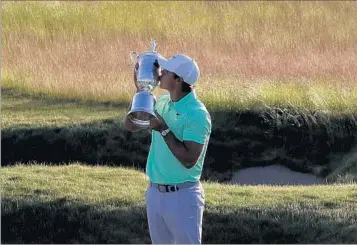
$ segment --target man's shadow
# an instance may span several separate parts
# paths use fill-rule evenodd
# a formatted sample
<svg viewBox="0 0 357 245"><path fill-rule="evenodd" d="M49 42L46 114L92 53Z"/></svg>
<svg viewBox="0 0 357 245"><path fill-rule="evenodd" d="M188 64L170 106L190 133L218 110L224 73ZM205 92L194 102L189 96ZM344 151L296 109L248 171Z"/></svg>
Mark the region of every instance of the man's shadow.
<svg viewBox="0 0 357 245"><path fill-rule="evenodd" d="M132 203L118 198L95 204L88 204L63 198L41 203L34 197L17 200L2 198L2 211L1 242L14 244L21 243L63 243L84 243L105 244L112 243L116 244L125 243L150 243L144 199L137 203ZM320 208L326 207L332 211L328 212L299 204L296 208L288 207L255 208L219 207L208 204L204 213L202 242L212 244L243 243L248 244L267 243L288 243L292 244L301 243L357 243L357 228L354 224L356 214L350 214L342 221L333 216L334 209L340 209L339 204L335 203L322 204Z"/></svg>

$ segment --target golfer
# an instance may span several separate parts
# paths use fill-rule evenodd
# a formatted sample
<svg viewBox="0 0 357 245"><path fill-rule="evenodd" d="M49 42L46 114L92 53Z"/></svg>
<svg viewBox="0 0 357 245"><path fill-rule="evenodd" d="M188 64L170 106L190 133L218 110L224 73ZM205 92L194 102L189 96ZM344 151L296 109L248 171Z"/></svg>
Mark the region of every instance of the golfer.
<svg viewBox="0 0 357 245"><path fill-rule="evenodd" d="M150 127L152 131L152 139L147 161L146 173L150 179L150 183L146 192L146 202L149 230L152 243L157 244L177 243L182 244L201 244L203 215L205 199L204 190L200 182L201 175L207 148L211 132L211 120L210 115L203 103L197 97L194 87L200 75L199 67L193 59L183 54L178 54L167 60L159 55L158 64L161 70L161 75L159 76L160 88L169 91L158 97L155 107L157 118L150 121ZM127 116L125 120L125 127L132 132L139 130ZM134 83L136 78L134 71Z"/></svg>

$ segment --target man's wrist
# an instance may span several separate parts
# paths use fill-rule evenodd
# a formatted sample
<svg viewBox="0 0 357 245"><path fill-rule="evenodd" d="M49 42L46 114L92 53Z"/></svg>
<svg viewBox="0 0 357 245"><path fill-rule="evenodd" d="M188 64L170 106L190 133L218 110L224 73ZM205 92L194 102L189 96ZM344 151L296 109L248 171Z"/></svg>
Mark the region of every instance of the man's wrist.
<svg viewBox="0 0 357 245"><path fill-rule="evenodd" d="M166 127L164 128L163 128L159 131L160 133L163 137L167 136L170 131L171 130L167 127Z"/></svg>
<svg viewBox="0 0 357 245"><path fill-rule="evenodd" d="M169 128L165 123L164 127L163 125L159 131L161 132L168 129Z"/></svg>

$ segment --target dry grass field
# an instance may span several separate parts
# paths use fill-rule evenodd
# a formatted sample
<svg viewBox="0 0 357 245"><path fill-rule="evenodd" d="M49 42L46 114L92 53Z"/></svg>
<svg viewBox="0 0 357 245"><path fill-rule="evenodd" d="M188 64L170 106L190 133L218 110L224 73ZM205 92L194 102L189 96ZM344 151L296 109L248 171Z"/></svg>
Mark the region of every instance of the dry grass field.
<svg viewBox="0 0 357 245"><path fill-rule="evenodd" d="M159 52L168 57L176 53L183 52L195 58L201 67L202 75L197 87L200 97L210 106L222 106L226 109L271 106L294 106L300 108L320 109L337 113L343 111L351 112L356 109L357 93L357 15L357 4L353 2L188 2L97 2L8 2L4 3L2 20L3 26L2 46L3 60L3 87L18 87L31 93L42 92L58 97L75 98L98 101L130 100L134 92L132 81L132 68L129 58L129 51L134 50L141 52L149 49L149 41L151 37L157 39Z"/></svg>

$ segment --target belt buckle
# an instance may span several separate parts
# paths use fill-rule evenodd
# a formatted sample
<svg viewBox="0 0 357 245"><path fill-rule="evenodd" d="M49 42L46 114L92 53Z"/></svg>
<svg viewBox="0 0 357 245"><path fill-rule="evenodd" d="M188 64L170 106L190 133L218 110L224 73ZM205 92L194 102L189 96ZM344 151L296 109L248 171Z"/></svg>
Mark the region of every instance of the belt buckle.
<svg viewBox="0 0 357 245"><path fill-rule="evenodd" d="M161 192L169 192L167 191L168 189L167 185L162 184L158 184L158 190ZM161 188L162 187L164 188Z"/></svg>
<svg viewBox="0 0 357 245"><path fill-rule="evenodd" d="M178 191L179 188L175 185L171 185L159 184L158 186L158 190L161 192L173 192ZM164 188L161 188L162 187Z"/></svg>

